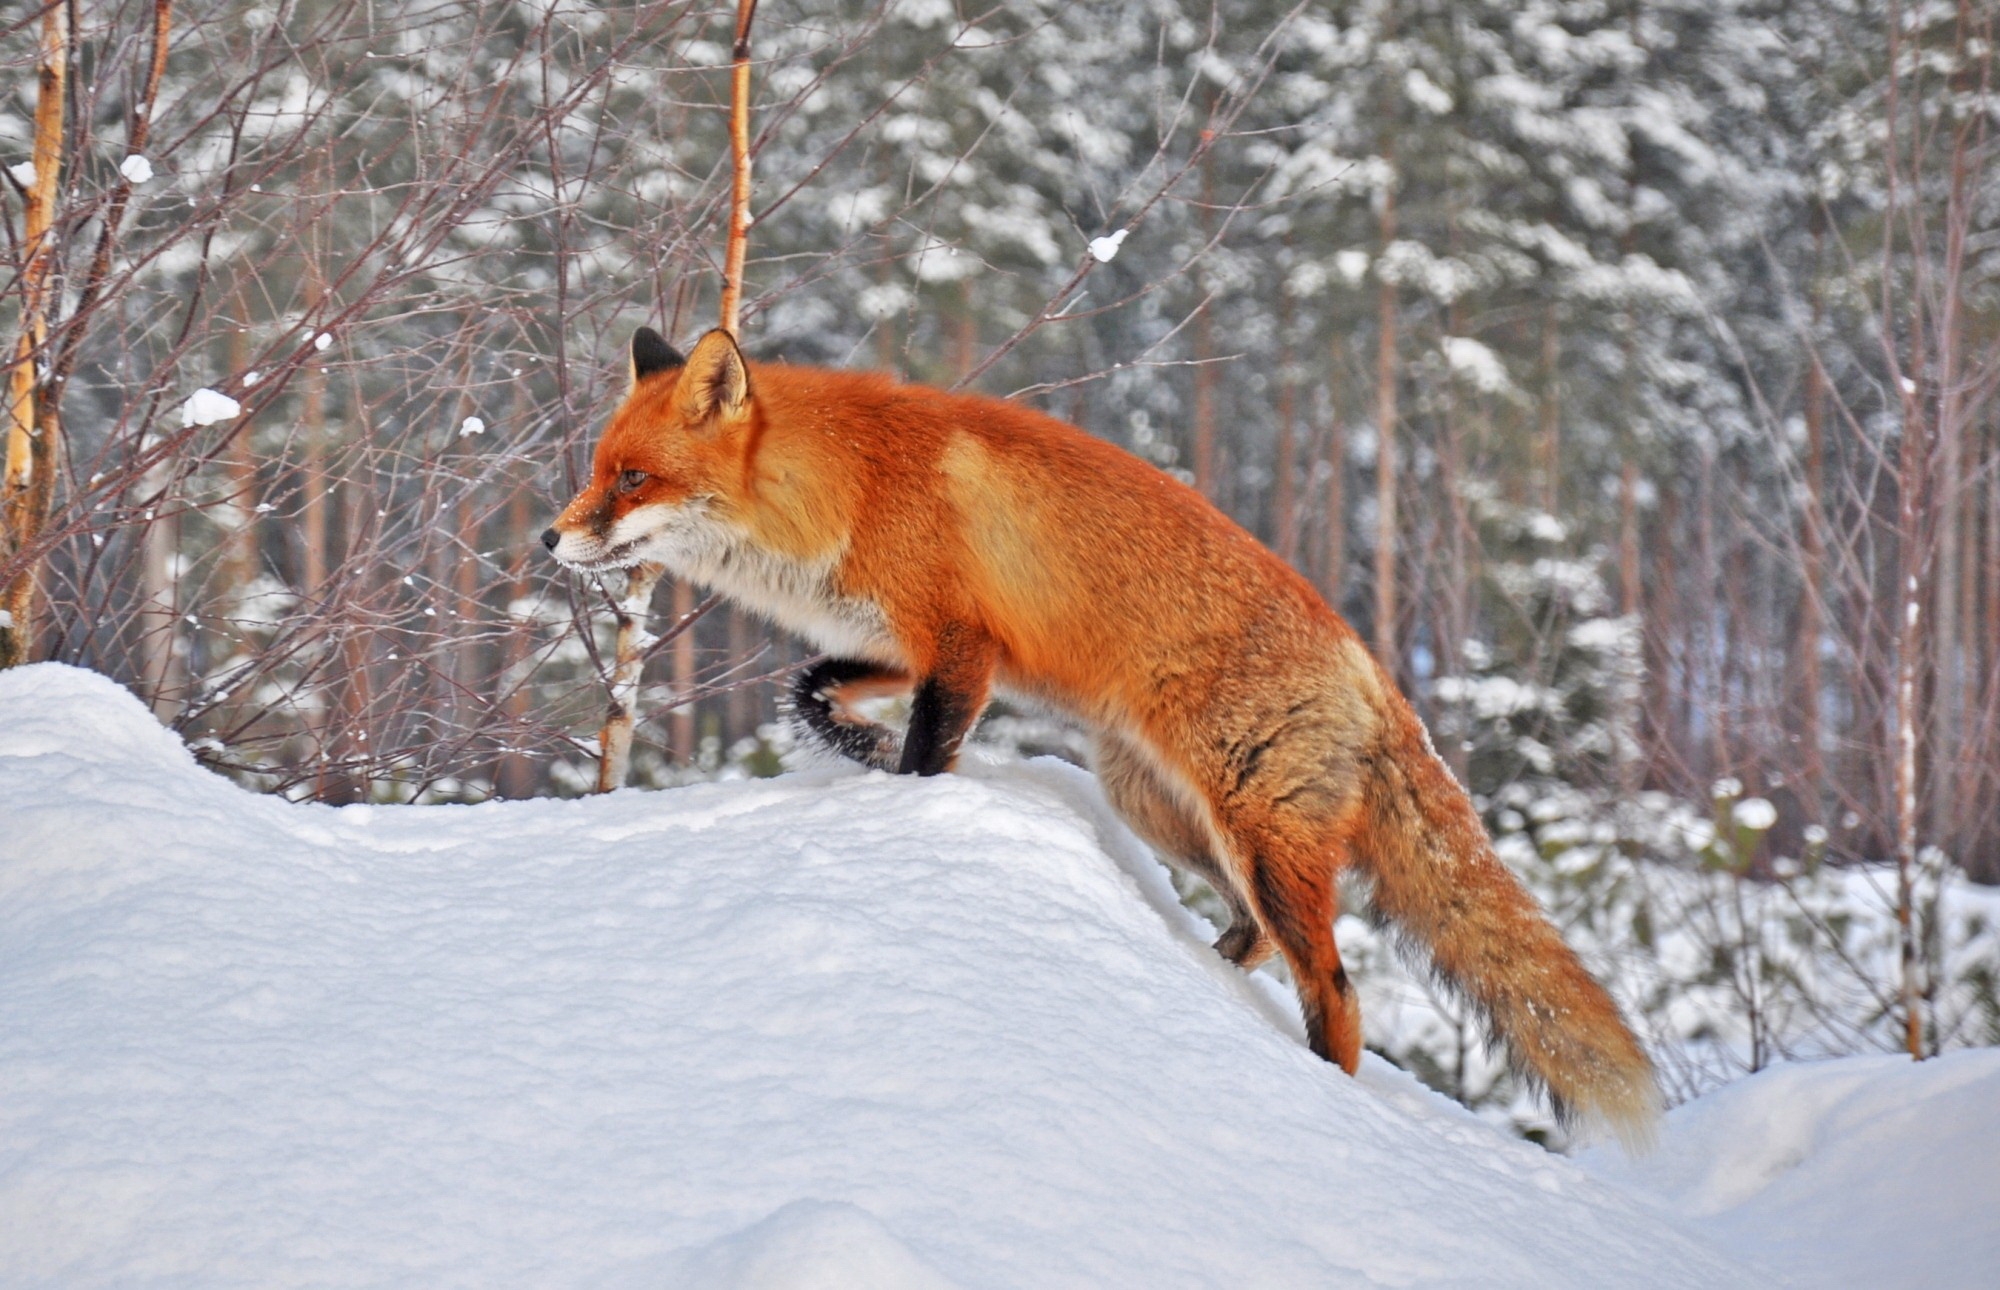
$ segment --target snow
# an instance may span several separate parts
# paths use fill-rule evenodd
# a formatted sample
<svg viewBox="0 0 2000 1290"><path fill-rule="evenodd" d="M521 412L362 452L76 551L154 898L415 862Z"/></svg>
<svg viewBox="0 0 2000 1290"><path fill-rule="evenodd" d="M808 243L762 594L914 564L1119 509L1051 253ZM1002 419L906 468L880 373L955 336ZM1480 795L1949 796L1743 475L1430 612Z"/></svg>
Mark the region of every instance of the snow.
<svg viewBox="0 0 2000 1290"><path fill-rule="evenodd" d="M1676 1112L1655 1162L1572 1161L1496 1132L1372 1055L1352 1080L1304 1050L1291 997L1271 978L1230 969L1083 772L1056 761L978 762L961 774L919 781L836 768L651 793L461 806L331 808L255 795L205 771L133 696L96 674L46 663L0 675L0 1228L0 1284L869 1287L1724 1286L1768 1283L1752 1262L1809 1267L1812 1216L1873 1206L1878 1227L1901 1219L1946 1277L1993 1252L1988 1232L1927 1226L1992 1206L1996 1088L1990 1054L1929 1064L1898 1102L1889 1065L1829 1064L1812 1100L1753 1080ZM1727 1116L1806 1125L1759 1149ZM1794 1224L1763 1244L1735 1218L1762 1212ZM1949 1204L1917 1209L1904 1198L1942 1190L1956 1177ZM1960 1174L1914 1176L1940 1157Z"/></svg>
<svg viewBox="0 0 2000 1290"><path fill-rule="evenodd" d="M1732 816L1735 823L1744 828L1760 832L1767 831L1775 825L1777 818L1776 808L1769 800L1761 797L1752 797L1736 802L1732 808Z"/></svg>
<svg viewBox="0 0 2000 1290"><path fill-rule="evenodd" d="M1448 336L1443 338L1441 344L1447 363L1453 372L1463 377L1480 393L1496 393L1513 388L1504 363L1492 349L1478 341L1467 337Z"/></svg>
<svg viewBox="0 0 2000 1290"><path fill-rule="evenodd" d="M1088 251L1092 258L1099 263L1109 263L1115 259L1124 241L1129 234L1129 229L1119 229L1109 234L1093 238L1088 245Z"/></svg>
<svg viewBox="0 0 2000 1290"><path fill-rule="evenodd" d="M1405 93L1410 102L1431 115L1442 115L1451 111L1454 104L1451 95L1417 68L1410 68L1405 71L1404 86Z"/></svg>
<svg viewBox="0 0 2000 1290"><path fill-rule="evenodd" d="M856 307L862 316L877 321L889 319L910 306L914 300L908 290L898 282L875 283L860 292L856 299Z"/></svg>
<svg viewBox="0 0 2000 1290"><path fill-rule="evenodd" d="M234 399L211 388L202 388L195 391L183 407L182 420L185 427L205 426L234 419L240 412L240 404Z"/></svg>
<svg viewBox="0 0 2000 1290"><path fill-rule="evenodd" d="M463 419L458 430L459 437L463 437L482 434L487 428L483 419L477 416L468 416Z"/></svg>
<svg viewBox="0 0 2000 1290"><path fill-rule="evenodd" d="M121 174L130 184L137 185L146 183L154 177L154 170L149 160L142 155L132 154L125 157L118 168Z"/></svg>
<svg viewBox="0 0 2000 1290"><path fill-rule="evenodd" d="M1923 1063L1888 1055L1781 1066L1754 1075L1670 1113L1661 1150L1637 1163L1600 1151L1585 1158L1594 1173L1661 1196L1668 1210L1722 1247L1798 1284L1819 1287L1930 1287L1990 1285L2000 1261L2000 1226L1992 1219L2000 1191L2000 1049L1957 1051Z"/></svg>

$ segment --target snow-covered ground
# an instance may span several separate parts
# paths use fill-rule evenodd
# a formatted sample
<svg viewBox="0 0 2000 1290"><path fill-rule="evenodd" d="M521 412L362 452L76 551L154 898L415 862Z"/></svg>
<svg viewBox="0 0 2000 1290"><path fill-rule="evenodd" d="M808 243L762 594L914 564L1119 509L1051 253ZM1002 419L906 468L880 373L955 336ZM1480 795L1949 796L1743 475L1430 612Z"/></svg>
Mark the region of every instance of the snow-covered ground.
<svg viewBox="0 0 2000 1290"><path fill-rule="evenodd" d="M1763 1071L1671 1112L1661 1149L1636 1161L1599 1148L1582 1157L1592 1171L1662 1200L1665 1207L1716 1244L1802 1287L1989 1287L2000 1280L2000 1048L1951 1052L1920 1065L1893 1054L1796 1064Z"/></svg>
<svg viewBox="0 0 2000 1290"><path fill-rule="evenodd" d="M1607 1150L1574 1162L1497 1133L1373 1057L1352 1081L1304 1051L1287 993L1225 966L1084 774L1054 761L989 765L927 782L835 770L580 801L332 809L252 795L202 770L129 694L93 674L47 664L0 674L0 1285L923 1287L1723 1286L1768 1284L1772 1268L1812 1285L1981 1285L2000 1257L2000 1053L1974 1051L1920 1067L1875 1058L1769 1072L1674 1112L1658 1155L1632 1165Z"/></svg>

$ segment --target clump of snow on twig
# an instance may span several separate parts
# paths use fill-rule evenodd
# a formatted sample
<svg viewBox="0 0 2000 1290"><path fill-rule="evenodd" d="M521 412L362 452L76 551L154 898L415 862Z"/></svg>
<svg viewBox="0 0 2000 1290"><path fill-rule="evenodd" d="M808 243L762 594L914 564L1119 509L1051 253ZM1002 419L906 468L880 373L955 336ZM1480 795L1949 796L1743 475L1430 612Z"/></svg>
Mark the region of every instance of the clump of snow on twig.
<svg viewBox="0 0 2000 1290"><path fill-rule="evenodd" d="M477 416L466 416L457 431L460 437L483 434L487 427L483 419Z"/></svg>
<svg viewBox="0 0 2000 1290"><path fill-rule="evenodd" d="M144 184L154 177L154 170L149 160L142 155L132 154L125 157L119 167L120 174L130 183L134 185Z"/></svg>
<svg viewBox="0 0 2000 1290"><path fill-rule="evenodd" d="M198 390L189 398L182 411L184 427L206 426L233 419L241 412L240 404L234 399L211 388L203 388Z"/></svg>
<svg viewBox="0 0 2000 1290"><path fill-rule="evenodd" d="M1770 801L1761 797L1752 797L1736 802L1732 809L1732 817L1739 826L1760 832L1767 831L1775 825L1777 817L1776 809Z"/></svg>
<svg viewBox="0 0 2000 1290"><path fill-rule="evenodd" d="M1089 253L1098 263L1109 263L1116 257L1129 231L1125 229L1119 229L1110 234L1091 239L1088 248Z"/></svg>

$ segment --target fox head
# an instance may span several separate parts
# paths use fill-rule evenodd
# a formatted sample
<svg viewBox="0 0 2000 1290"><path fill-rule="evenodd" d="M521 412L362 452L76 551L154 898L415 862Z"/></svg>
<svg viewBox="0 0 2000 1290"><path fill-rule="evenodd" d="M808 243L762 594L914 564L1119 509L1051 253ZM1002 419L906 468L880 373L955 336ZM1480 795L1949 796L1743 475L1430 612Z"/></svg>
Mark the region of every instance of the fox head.
<svg viewBox="0 0 2000 1290"><path fill-rule="evenodd" d="M589 484L560 514L541 539L563 564L583 571L602 571L645 563L684 567L712 545L746 456L754 421L747 365L728 331L709 331L685 359L651 328L640 328L631 341L629 390L598 442Z"/></svg>

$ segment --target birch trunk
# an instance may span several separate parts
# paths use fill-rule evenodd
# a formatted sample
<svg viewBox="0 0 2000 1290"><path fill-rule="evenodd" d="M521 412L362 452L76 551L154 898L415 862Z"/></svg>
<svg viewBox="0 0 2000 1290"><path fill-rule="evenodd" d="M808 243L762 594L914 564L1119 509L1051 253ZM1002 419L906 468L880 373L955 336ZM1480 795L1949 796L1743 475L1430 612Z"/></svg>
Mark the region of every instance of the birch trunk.
<svg viewBox="0 0 2000 1290"><path fill-rule="evenodd" d="M1903 1012L1905 1048L1914 1060L1924 1056L1918 975L1915 885L1919 856L1920 800L1918 748L1922 723L1917 709L1921 680L1922 611L1928 550L1922 526L1928 511L1928 426L1917 374L1908 375L1895 347L1895 244L1901 204L1898 135L1902 14L1898 0L1890 0L1887 10L1888 72L1885 99L1885 197L1881 291L1881 331L1889 373L1900 393L1901 435L1897 484L1898 579L1891 603L1895 610L1891 752L1900 970L1899 993ZM1922 328L1911 328L1913 345L1923 334ZM1920 263L1920 247L1911 246L1912 256Z"/></svg>
<svg viewBox="0 0 2000 1290"><path fill-rule="evenodd" d="M599 793L622 787L628 777L641 674L652 639L645 626L652 593L664 571L659 566L641 565L627 571L626 594L618 601L614 655L606 719L600 731ZM732 188L720 307L720 326L738 337L748 233L751 224L750 79L750 36L757 0L739 0L734 32L730 112ZM678 706L673 715L671 739L676 754L685 762L694 756L694 644L691 626L686 620L693 609L692 586L676 580L672 596L679 635L673 646L671 676Z"/></svg>
<svg viewBox="0 0 2000 1290"><path fill-rule="evenodd" d="M611 792L624 785L629 775L630 757L643 665L652 638L646 626L652 594L663 572L658 565L639 565L627 570L625 591L615 604L615 649L605 721L600 731L600 761L596 792Z"/></svg>
<svg viewBox="0 0 2000 1290"><path fill-rule="evenodd" d="M54 216L63 151L70 26L68 4L54 3L43 11L37 62L37 93L32 161L35 173L26 187L20 243L25 257L19 288L20 325L9 376L4 478L0 478L0 563L13 563L40 539L50 507L61 430L54 395L42 380L41 368L47 361L49 316L56 302ZM28 559L15 569L0 592L0 668L31 660L37 636L39 559Z"/></svg>

